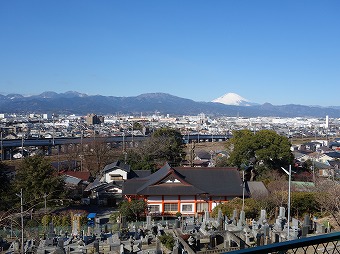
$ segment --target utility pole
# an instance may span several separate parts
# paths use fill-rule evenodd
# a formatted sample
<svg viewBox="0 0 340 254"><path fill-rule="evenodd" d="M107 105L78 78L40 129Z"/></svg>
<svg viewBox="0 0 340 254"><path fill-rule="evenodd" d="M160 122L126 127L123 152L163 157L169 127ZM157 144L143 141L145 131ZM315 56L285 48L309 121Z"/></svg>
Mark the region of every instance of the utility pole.
<svg viewBox="0 0 340 254"><path fill-rule="evenodd" d="M4 153L3 148L3 134L2 129L0 134L1 136L1 162L3 159L3 151Z"/></svg>
<svg viewBox="0 0 340 254"><path fill-rule="evenodd" d="M21 187L21 191L20 194L16 194L19 198L20 196L21 202L21 253L24 253L24 225L23 208L23 191Z"/></svg>
<svg viewBox="0 0 340 254"><path fill-rule="evenodd" d="M195 143L196 143L194 139L193 142L191 144L190 159L190 166L193 167L194 167L194 163L195 151Z"/></svg>
<svg viewBox="0 0 340 254"><path fill-rule="evenodd" d="M291 199L291 173L292 175L291 165L289 165L289 171L282 167L280 168L289 176L288 185L288 202L287 207L288 205L287 218L287 240L290 240L290 215Z"/></svg>
<svg viewBox="0 0 340 254"><path fill-rule="evenodd" d="M242 211L244 211L245 197L245 170L246 169L242 170L243 179L242 182L243 180L242 187Z"/></svg>
<svg viewBox="0 0 340 254"><path fill-rule="evenodd" d="M47 213L47 202L46 197L47 199L47 195L45 192L43 198L44 196L44 209L46 215Z"/></svg>
<svg viewBox="0 0 340 254"><path fill-rule="evenodd" d="M21 145L22 149L21 154L22 155L21 158L22 160L24 156L24 136L22 133L22 140Z"/></svg>
<svg viewBox="0 0 340 254"><path fill-rule="evenodd" d="M134 147L134 123L132 119L132 147Z"/></svg>

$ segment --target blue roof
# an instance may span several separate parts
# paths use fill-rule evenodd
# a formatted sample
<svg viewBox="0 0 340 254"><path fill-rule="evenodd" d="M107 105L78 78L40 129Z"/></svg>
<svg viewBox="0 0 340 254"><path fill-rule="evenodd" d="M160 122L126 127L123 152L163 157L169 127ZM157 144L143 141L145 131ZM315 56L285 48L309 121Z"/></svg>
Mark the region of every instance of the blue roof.
<svg viewBox="0 0 340 254"><path fill-rule="evenodd" d="M87 217L87 218L92 219L96 217L96 213L89 213Z"/></svg>

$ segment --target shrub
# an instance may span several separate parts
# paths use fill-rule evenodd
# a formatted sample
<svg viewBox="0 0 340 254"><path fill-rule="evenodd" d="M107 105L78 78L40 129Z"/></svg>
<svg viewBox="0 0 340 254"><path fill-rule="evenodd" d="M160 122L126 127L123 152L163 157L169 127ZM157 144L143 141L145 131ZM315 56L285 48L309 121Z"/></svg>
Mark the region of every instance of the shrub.
<svg viewBox="0 0 340 254"><path fill-rule="evenodd" d="M230 218L233 214L233 212L236 208L237 212L242 210L242 199L238 198L235 198L225 203L219 205L214 208L212 214L213 217L217 217L218 212L219 208L225 216L226 215ZM255 200L250 198L246 198L248 199L245 199L245 204L244 208L245 214L247 218L254 218L258 216L260 211L259 203Z"/></svg>
<svg viewBox="0 0 340 254"><path fill-rule="evenodd" d="M49 225L49 224L52 220L52 216L47 214L42 217L42 223L44 227L45 225L45 227Z"/></svg>
<svg viewBox="0 0 340 254"><path fill-rule="evenodd" d="M291 204L292 209L292 213L296 216L301 217L305 214L312 214L316 213L319 209L316 199L316 194L311 192L293 192L292 195L291 199L292 205Z"/></svg>
<svg viewBox="0 0 340 254"><path fill-rule="evenodd" d="M175 240L173 236L169 234L164 233L166 234L159 236L158 237L159 239L162 244L168 249L172 251L175 243Z"/></svg>

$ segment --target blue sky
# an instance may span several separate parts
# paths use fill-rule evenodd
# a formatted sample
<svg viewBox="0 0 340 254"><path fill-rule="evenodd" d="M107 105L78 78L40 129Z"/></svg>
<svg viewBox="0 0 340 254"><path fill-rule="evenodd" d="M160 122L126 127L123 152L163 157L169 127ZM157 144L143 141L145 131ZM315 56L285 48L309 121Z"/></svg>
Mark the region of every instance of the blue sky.
<svg viewBox="0 0 340 254"><path fill-rule="evenodd" d="M135 96L143 93L162 92L197 101L210 101L232 91L253 102L262 103L268 102L276 105L291 104L340 106L340 1L322 0L267 0L216 0L212 1L190 0L145 0L125 1L47 0L0 0L0 94L19 93L27 95L37 94L47 91L64 92L72 90L92 95L96 94L116 96Z"/></svg>

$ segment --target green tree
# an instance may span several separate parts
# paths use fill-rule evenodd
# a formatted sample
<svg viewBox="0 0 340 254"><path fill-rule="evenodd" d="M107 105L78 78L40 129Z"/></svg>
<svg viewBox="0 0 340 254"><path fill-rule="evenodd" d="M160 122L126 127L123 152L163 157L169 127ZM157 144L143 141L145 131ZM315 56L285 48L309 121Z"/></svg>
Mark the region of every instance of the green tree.
<svg viewBox="0 0 340 254"><path fill-rule="evenodd" d="M175 240L173 236L173 235L165 233L166 234L164 234L160 236L158 236L158 237L160 241L168 250L172 251L175 244Z"/></svg>
<svg viewBox="0 0 340 254"><path fill-rule="evenodd" d="M24 199L24 203L31 206L39 203L43 204L44 196L46 194L49 200L54 199L61 199L65 197L64 182L61 177L57 174L56 170L52 167L50 161L44 157L39 155L39 156L28 157L23 160L18 169L15 180L15 189L17 193L20 193L20 189L23 189Z"/></svg>
<svg viewBox="0 0 340 254"><path fill-rule="evenodd" d="M82 214L80 218L80 225L83 226L87 225L88 221L87 215L86 214Z"/></svg>
<svg viewBox="0 0 340 254"><path fill-rule="evenodd" d="M316 194L312 192L293 192L292 195L291 200L291 204L292 214L298 218L302 218L304 214L311 214L315 213L319 211L319 208L316 197Z"/></svg>
<svg viewBox="0 0 340 254"><path fill-rule="evenodd" d="M126 217L127 221L134 221L132 220L138 221L141 214L145 213L145 212L147 208L147 203L143 200L133 200L129 201L125 200L126 201L121 202L119 207L119 211L121 214L121 215Z"/></svg>
<svg viewBox="0 0 340 254"><path fill-rule="evenodd" d="M230 218L233 214L233 211L236 209L238 212L242 210L242 199L238 198L235 198L230 201L218 205L213 209L212 214L213 217L216 217L218 213L218 210L221 209L222 213ZM260 212L261 208L260 203L255 200L251 198L247 198L246 200L245 198L245 204L244 208L245 214L247 218L256 218Z"/></svg>
<svg viewBox="0 0 340 254"><path fill-rule="evenodd" d="M168 128L162 128L156 130L149 139L145 140L142 144L137 147L133 149L128 151L127 158L127 163L134 169L148 169L155 170L157 167L162 166L166 162L173 166L179 166L182 159L185 155L183 142L182 141L182 136L180 132L174 129Z"/></svg>
<svg viewBox="0 0 340 254"><path fill-rule="evenodd" d="M48 214L47 214L42 217L42 221L41 221L43 226L46 227L52 222L52 216Z"/></svg>
<svg viewBox="0 0 340 254"><path fill-rule="evenodd" d="M137 130L142 131L143 129L143 124L139 122L133 122L132 124L133 130Z"/></svg>
<svg viewBox="0 0 340 254"><path fill-rule="evenodd" d="M214 160L216 161L215 167L227 167L228 165L228 159L225 155L225 157L218 157Z"/></svg>
<svg viewBox="0 0 340 254"><path fill-rule="evenodd" d="M62 217L57 214L54 214L52 217L52 221L54 226L61 226L62 224Z"/></svg>
<svg viewBox="0 0 340 254"><path fill-rule="evenodd" d="M291 145L287 137L282 136L271 130L262 130L255 133L255 134L249 130L233 131L233 137L229 140L227 149L229 150L230 154L228 161L229 165L237 167L241 169L250 164L254 167L258 175L264 174L267 170L278 169L283 166L285 167L293 162L293 156L290 149Z"/></svg>
<svg viewBox="0 0 340 254"><path fill-rule="evenodd" d="M115 223L117 223L117 219L119 218L120 214L118 211L115 211L111 213L109 217L109 221L114 224Z"/></svg>
<svg viewBox="0 0 340 254"><path fill-rule="evenodd" d="M139 148L127 150L127 162L131 167L134 170L152 170L156 169L156 163L151 155L148 155L145 146L143 149Z"/></svg>
<svg viewBox="0 0 340 254"><path fill-rule="evenodd" d="M10 180L6 174L7 165L2 162L0 162L0 201L1 199L0 206L0 211L8 211L13 205L13 196L15 196L15 195L12 190Z"/></svg>
<svg viewBox="0 0 340 254"><path fill-rule="evenodd" d="M67 214L63 215L62 216L61 220L61 224L63 227L67 227L71 225L71 219L70 215L65 215Z"/></svg>

